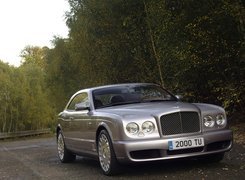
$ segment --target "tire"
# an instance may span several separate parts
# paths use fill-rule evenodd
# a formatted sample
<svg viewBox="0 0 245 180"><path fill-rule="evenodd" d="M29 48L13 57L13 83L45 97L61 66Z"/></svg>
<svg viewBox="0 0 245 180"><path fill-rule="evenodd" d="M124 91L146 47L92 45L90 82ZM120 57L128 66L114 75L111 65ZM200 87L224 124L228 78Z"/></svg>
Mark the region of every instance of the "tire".
<svg viewBox="0 0 245 180"><path fill-rule="evenodd" d="M224 156L224 153L216 153L218 154L213 154L202 157L201 158L202 161L208 163L217 163L223 160Z"/></svg>
<svg viewBox="0 0 245 180"><path fill-rule="evenodd" d="M66 163L74 161L76 159L76 155L71 153L69 150L67 150L65 143L64 138L60 130L58 133L57 140L57 144L58 156L59 158L62 163Z"/></svg>
<svg viewBox="0 0 245 180"><path fill-rule="evenodd" d="M108 133L106 130L101 130L103 131L100 131L97 141L97 149L99 161L101 168L104 174L108 176L114 175L118 173L119 165L113 148L112 143L112 142Z"/></svg>

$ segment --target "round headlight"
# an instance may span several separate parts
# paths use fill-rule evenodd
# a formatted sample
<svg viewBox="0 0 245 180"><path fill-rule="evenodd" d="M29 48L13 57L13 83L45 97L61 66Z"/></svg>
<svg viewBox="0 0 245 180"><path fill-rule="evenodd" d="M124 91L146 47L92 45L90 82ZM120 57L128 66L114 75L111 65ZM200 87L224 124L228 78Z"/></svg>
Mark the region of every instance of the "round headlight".
<svg viewBox="0 0 245 180"><path fill-rule="evenodd" d="M205 116L204 119L204 125L207 127L213 127L215 123L215 122L212 117L213 116Z"/></svg>
<svg viewBox="0 0 245 180"><path fill-rule="evenodd" d="M226 119L225 119L224 115L220 114L216 116L216 124L220 126L222 126L226 123Z"/></svg>
<svg viewBox="0 0 245 180"><path fill-rule="evenodd" d="M138 133L139 129L139 127L136 123L132 122L128 124L127 123L126 130L129 132L127 133L134 134Z"/></svg>
<svg viewBox="0 0 245 180"><path fill-rule="evenodd" d="M143 123L142 126L142 130L144 133L148 133L148 134L153 132L155 128L154 124L152 122L148 121L147 121Z"/></svg>

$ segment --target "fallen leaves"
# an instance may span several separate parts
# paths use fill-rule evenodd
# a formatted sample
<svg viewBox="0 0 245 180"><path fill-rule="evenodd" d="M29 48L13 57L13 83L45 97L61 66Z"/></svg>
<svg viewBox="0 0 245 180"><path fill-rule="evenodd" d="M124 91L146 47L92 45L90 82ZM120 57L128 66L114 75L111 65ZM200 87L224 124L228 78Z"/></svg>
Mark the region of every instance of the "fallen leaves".
<svg viewBox="0 0 245 180"><path fill-rule="evenodd" d="M241 124L237 124L231 127L231 128L233 131L234 139L235 143L242 145L245 149L245 133L244 128L245 130L245 123L239 123Z"/></svg>

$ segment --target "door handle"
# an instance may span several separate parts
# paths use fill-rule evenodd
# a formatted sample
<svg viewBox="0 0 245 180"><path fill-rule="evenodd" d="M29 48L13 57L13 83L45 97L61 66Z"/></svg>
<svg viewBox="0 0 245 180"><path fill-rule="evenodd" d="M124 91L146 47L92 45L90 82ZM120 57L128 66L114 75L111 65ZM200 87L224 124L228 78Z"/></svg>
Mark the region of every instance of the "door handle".
<svg viewBox="0 0 245 180"><path fill-rule="evenodd" d="M73 120L74 120L74 117L71 117L68 119Z"/></svg>

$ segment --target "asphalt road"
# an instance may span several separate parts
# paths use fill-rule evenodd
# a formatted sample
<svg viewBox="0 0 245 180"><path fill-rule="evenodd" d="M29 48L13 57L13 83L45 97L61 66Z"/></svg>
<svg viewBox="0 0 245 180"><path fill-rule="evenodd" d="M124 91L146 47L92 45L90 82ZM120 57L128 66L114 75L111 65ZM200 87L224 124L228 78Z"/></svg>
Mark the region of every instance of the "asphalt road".
<svg viewBox="0 0 245 180"><path fill-rule="evenodd" d="M122 173L116 176L110 177L105 176L101 173L99 165L97 161L91 159L79 157L75 162L68 164L63 164L58 160L56 150L56 143L54 137L21 140L5 142L6 141L0 141L0 179L28 180L45 179L88 179L92 180L101 179L128 179L126 180L135 179L143 180L154 179L201 179L199 180L208 179L236 179L245 179L245 147L237 144L234 144L232 151L227 153L223 161L214 164L191 160L191 161L184 160L171 162L159 162L143 164L124 165L122 168Z"/></svg>

